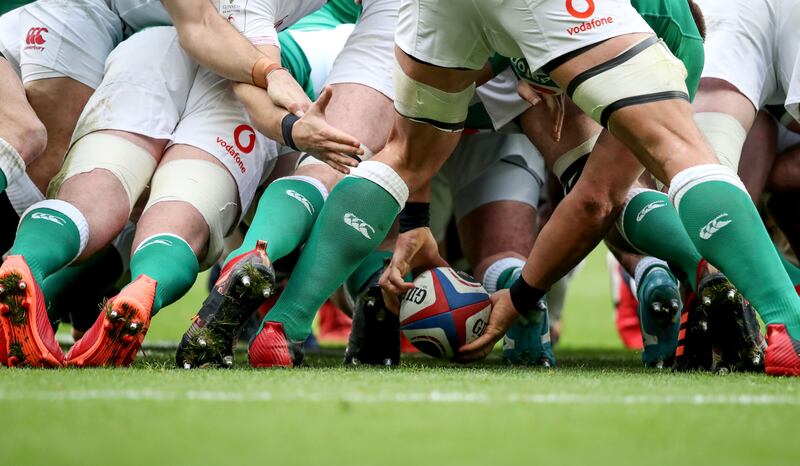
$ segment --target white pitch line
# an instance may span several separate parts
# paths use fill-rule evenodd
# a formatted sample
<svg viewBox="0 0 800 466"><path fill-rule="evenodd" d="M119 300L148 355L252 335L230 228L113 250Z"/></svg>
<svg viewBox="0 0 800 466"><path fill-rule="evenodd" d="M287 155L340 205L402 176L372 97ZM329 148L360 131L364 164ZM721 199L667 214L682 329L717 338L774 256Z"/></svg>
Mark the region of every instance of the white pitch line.
<svg viewBox="0 0 800 466"><path fill-rule="evenodd" d="M523 393L501 394L497 393L444 391L398 393L354 393L344 394L313 392L299 392L292 394L261 391L242 392L232 391L205 391L201 390L173 391L150 389L129 389L125 390L100 390L28 391L20 392L0 391L0 402L45 401L49 402L66 401L181 401L237 403L272 402L342 402L356 404L408 404L423 403L446 404L495 404L500 403L538 405L781 405L800 406L800 396L791 396L767 394L746 394L724 395L694 394L664 395L606 395L547 393Z"/></svg>

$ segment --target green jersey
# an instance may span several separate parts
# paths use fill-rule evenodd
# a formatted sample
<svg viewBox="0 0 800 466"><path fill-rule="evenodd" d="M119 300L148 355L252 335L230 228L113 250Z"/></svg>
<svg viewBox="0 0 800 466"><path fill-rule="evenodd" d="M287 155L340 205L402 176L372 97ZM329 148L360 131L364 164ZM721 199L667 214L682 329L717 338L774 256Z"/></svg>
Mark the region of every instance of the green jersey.
<svg viewBox="0 0 800 466"><path fill-rule="evenodd" d="M31 3L36 0L3 0L0 4L0 15L4 14L12 10L24 5Z"/></svg>
<svg viewBox="0 0 800 466"><path fill-rule="evenodd" d="M355 24L361 12L361 5L356 3L352 0L329 0L322 8L300 20L285 31L278 33L281 50L281 58L282 66L288 70L312 100L316 98L316 92L310 79L311 67L303 50L291 35L291 31L308 31L333 29L342 24Z"/></svg>
<svg viewBox="0 0 800 466"><path fill-rule="evenodd" d="M690 99L693 100L698 88L704 64L704 49L702 37L692 15L688 2L684 0L631 0L632 5L653 30L658 37L663 40L672 53L684 63L688 73L686 83ZM510 61L518 75L535 84L548 89L554 89L558 87L546 73L540 70L532 71L528 69L527 62L524 58L515 58Z"/></svg>
<svg viewBox="0 0 800 466"><path fill-rule="evenodd" d="M688 72L686 83L691 100L693 100L698 88L704 64L704 50L703 39L695 22L687 0L631 0L632 5L656 33L659 38L663 40L673 54L683 62Z"/></svg>

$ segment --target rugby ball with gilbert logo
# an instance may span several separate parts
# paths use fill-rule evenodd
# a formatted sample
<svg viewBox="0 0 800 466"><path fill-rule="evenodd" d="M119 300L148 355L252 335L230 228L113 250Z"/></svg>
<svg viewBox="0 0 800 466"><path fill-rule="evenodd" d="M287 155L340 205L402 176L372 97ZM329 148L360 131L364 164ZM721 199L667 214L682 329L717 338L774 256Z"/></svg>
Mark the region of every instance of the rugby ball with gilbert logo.
<svg viewBox="0 0 800 466"><path fill-rule="evenodd" d="M439 267L422 273L413 281L414 287L403 295L400 308L400 322L401 330L407 339L422 352L437 358L452 358L460 347L475 340L483 334L487 325L491 308L490 297L481 284L468 275L448 267Z"/></svg>

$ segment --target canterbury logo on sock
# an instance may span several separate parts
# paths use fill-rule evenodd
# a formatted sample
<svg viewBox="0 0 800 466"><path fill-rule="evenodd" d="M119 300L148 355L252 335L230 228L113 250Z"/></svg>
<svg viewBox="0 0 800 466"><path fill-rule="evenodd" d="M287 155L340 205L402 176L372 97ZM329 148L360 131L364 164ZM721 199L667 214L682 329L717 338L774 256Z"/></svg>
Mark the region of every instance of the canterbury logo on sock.
<svg viewBox="0 0 800 466"><path fill-rule="evenodd" d="M371 233L375 233L375 229L370 225L361 219L357 217L353 214L348 212L344 215L343 219L345 223L353 228L363 235L366 239L372 239L370 235Z"/></svg>
<svg viewBox="0 0 800 466"><path fill-rule="evenodd" d="M293 198L300 202L307 209L310 214L314 215L314 208L310 201L299 193L293 190L286 190L285 192L288 196Z"/></svg>
<svg viewBox="0 0 800 466"><path fill-rule="evenodd" d="M723 219L730 216L726 213L723 213L711 221L701 229L699 236L704 240L708 240L720 230L730 224L733 220L725 220Z"/></svg>
<svg viewBox="0 0 800 466"><path fill-rule="evenodd" d="M637 214L636 221L638 223L642 221L644 217L654 210L663 207L667 205L666 201L656 201L651 203L647 205Z"/></svg>
<svg viewBox="0 0 800 466"><path fill-rule="evenodd" d="M61 226L65 226L66 222L65 220L59 217L49 214L40 212L36 212L31 215L32 219L49 221L50 222L55 223Z"/></svg>

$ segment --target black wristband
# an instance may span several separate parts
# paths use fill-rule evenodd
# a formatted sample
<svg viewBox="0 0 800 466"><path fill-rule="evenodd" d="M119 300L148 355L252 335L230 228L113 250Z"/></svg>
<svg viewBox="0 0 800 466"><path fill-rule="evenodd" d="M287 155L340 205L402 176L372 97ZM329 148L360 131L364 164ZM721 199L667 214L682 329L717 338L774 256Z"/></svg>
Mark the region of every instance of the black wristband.
<svg viewBox="0 0 800 466"><path fill-rule="evenodd" d="M399 232L402 233L418 228L430 226L430 203L414 202L408 202L400 213L399 216Z"/></svg>
<svg viewBox="0 0 800 466"><path fill-rule="evenodd" d="M520 276L514 284L509 288L511 300L517 312L522 316L526 318L534 311L539 311L538 303L547 292L531 286Z"/></svg>
<svg viewBox="0 0 800 466"><path fill-rule="evenodd" d="M285 145L295 150L300 150L295 146L292 135L292 131L294 124L301 118L291 113L289 113L283 117L281 124L282 134Z"/></svg>

